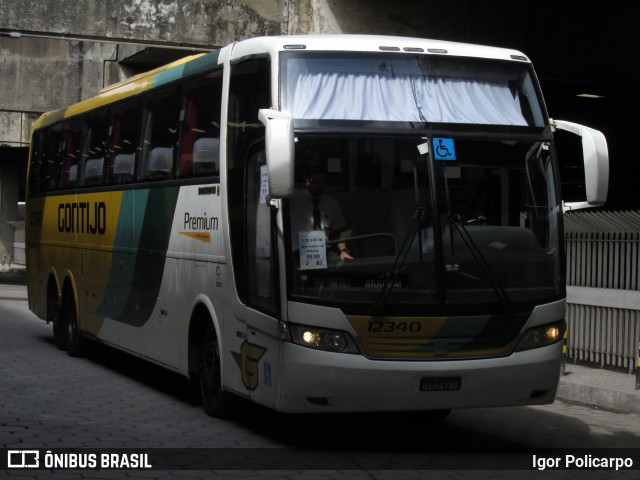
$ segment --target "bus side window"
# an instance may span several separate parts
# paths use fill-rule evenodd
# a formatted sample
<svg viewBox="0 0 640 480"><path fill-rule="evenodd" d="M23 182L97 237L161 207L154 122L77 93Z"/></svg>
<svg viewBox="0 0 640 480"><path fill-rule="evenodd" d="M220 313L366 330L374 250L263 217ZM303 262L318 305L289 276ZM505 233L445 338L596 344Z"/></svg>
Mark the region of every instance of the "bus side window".
<svg viewBox="0 0 640 480"><path fill-rule="evenodd" d="M107 182L113 184L127 184L135 181L135 168L139 147L139 127L141 112L139 107L133 102L132 102L116 112L111 123L110 136L109 161L107 167Z"/></svg>
<svg viewBox="0 0 640 480"><path fill-rule="evenodd" d="M40 180L40 185L41 191L54 191L59 188L61 181L61 175L63 159L64 143L64 136L63 124L57 124L50 127L47 131L47 137L46 146L42 160Z"/></svg>
<svg viewBox="0 0 640 480"><path fill-rule="evenodd" d="M43 130L39 130L34 133L31 146L31 152L29 170L29 181L28 179L29 191L31 194L41 192L41 175L43 172L42 161L44 157L43 149L45 144L47 130Z"/></svg>
<svg viewBox="0 0 640 480"><path fill-rule="evenodd" d="M180 109L180 98L177 87L171 90L151 97L147 105L145 121L145 132L143 142L142 164L138 176L141 180L153 181L173 178L174 156L177 147Z"/></svg>
<svg viewBox="0 0 640 480"><path fill-rule="evenodd" d="M108 153L108 112L104 111L98 111L91 115L87 120L84 146L81 158L80 175L79 186L95 186L103 184L105 159Z"/></svg>
<svg viewBox="0 0 640 480"><path fill-rule="evenodd" d="M183 104L180 141L180 151L176 173L177 177L219 175L220 110L222 91L222 71L220 70L185 84L185 98Z"/></svg>
<svg viewBox="0 0 640 480"><path fill-rule="evenodd" d="M78 163L80 158L81 131L79 122L69 122L65 129L65 138L63 150L62 177L61 187L64 189L76 188L77 184Z"/></svg>

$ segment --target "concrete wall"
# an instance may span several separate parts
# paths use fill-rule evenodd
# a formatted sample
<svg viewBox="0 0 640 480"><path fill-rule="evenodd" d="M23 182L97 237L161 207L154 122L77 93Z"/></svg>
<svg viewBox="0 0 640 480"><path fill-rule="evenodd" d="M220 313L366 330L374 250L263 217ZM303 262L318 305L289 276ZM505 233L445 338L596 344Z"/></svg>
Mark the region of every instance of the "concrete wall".
<svg viewBox="0 0 640 480"><path fill-rule="evenodd" d="M19 190L17 170L13 164L0 164L0 258L0 262L12 260L14 253L15 231L14 226L7 222L20 220L18 209L18 188ZM0 149L1 154L3 149Z"/></svg>
<svg viewBox="0 0 640 480"><path fill-rule="evenodd" d="M41 112L58 108L95 94L103 84L103 75L105 62L116 61L116 45L112 44L82 42L36 38L23 38L17 39L0 37L0 78L15 79L11 82L5 81L0 82L0 111Z"/></svg>
<svg viewBox="0 0 640 480"><path fill-rule="evenodd" d="M12 111L0 111L0 145L12 146L17 147L29 145L32 126L37 118L38 114Z"/></svg>
<svg viewBox="0 0 640 480"><path fill-rule="evenodd" d="M197 45L223 45L238 39L261 34L271 35L282 33L282 24L286 22L286 0L126 0L3 0L0 10L0 26L5 29L71 34L89 37L105 37L117 39L134 39L153 42L179 42Z"/></svg>

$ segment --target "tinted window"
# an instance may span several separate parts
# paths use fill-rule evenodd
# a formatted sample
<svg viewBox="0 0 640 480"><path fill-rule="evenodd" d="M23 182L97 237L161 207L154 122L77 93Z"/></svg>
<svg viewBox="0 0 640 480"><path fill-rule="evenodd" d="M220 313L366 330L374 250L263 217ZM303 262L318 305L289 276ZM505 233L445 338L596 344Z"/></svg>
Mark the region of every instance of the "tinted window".
<svg viewBox="0 0 640 480"><path fill-rule="evenodd" d="M138 178L144 180L160 180L172 178L173 174L174 159L178 141L179 119L181 101L178 90L171 91L152 96L147 103L145 118L145 130L142 148L142 162Z"/></svg>
<svg viewBox="0 0 640 480"><path fill-rule="evenodd" d="M181 144L176 173L176 177L183 177L209 175L217 175L219 171L220 106L222 94L222 72L219 71L185 84L182 117Z"/></svg>
<svg viewBox="0 0 640 480"><path fill-rule="evenodd" d="M86 118L86 129L85 144L81 159L79 186L94 186L103 184L105 160L108 154L108 134L109 116L107 111L106 110L93 112Z"/></svg>
<svg viewBox="0 0 640 480"><path fill-rule="evenodd" d="M110 134L110 139L109 158L107 170L107 182L115 184L126 184L134 181L135 177L135 168L138 157L139 148L140 125L142 112L140 106L135 102L129 102L120 107L115 110L111 123Z"/></svg>

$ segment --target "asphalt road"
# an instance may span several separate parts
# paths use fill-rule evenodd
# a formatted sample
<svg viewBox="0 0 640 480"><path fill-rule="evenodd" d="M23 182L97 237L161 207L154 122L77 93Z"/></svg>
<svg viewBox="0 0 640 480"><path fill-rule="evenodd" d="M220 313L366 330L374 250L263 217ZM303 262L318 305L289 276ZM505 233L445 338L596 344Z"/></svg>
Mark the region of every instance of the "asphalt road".
<svg viewBox="0 0 640 480"><path fill-rule="evenodd" d="M443 424L434 424L419 414L281 415L257 406L242 403L234 419L222 420L207 417L188 383L181 377L116 350L98 345L86 358L73 358L54 348L51 327L28 311L24 285L0 285L0 455L8 455L8 450L40 450L42 462L45 451L100 455L101 451L149 454L155 463L155 470L133 469L114 470L57 468L34 470L10 468L0 474L22 478L194 478L323 479L514 478L640 478L640 416L602 410L559 402L546 406L454 411ZM604 457L627 458L634 462L633 468L619 470L596 467L567 470L563 468L536 469L536 461L552 463L558 457L562 468L569 454L587 462Z"/></svg>

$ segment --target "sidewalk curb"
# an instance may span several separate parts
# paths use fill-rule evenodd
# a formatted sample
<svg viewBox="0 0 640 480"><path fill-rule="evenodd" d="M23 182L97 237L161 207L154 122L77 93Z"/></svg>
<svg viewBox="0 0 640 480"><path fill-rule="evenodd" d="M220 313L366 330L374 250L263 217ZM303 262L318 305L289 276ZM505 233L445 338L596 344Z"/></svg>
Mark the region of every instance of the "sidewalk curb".
<svg viewBox="0 0 640 480"><path fill-rule="evenodd" d="M571 401L615 411L626 413L636 413L640 414L640 390L635 393L622 391L611 388L604 388L596 386L574 382L566 378L561 378L557 393L557 398L563 400Z"/></svg>

